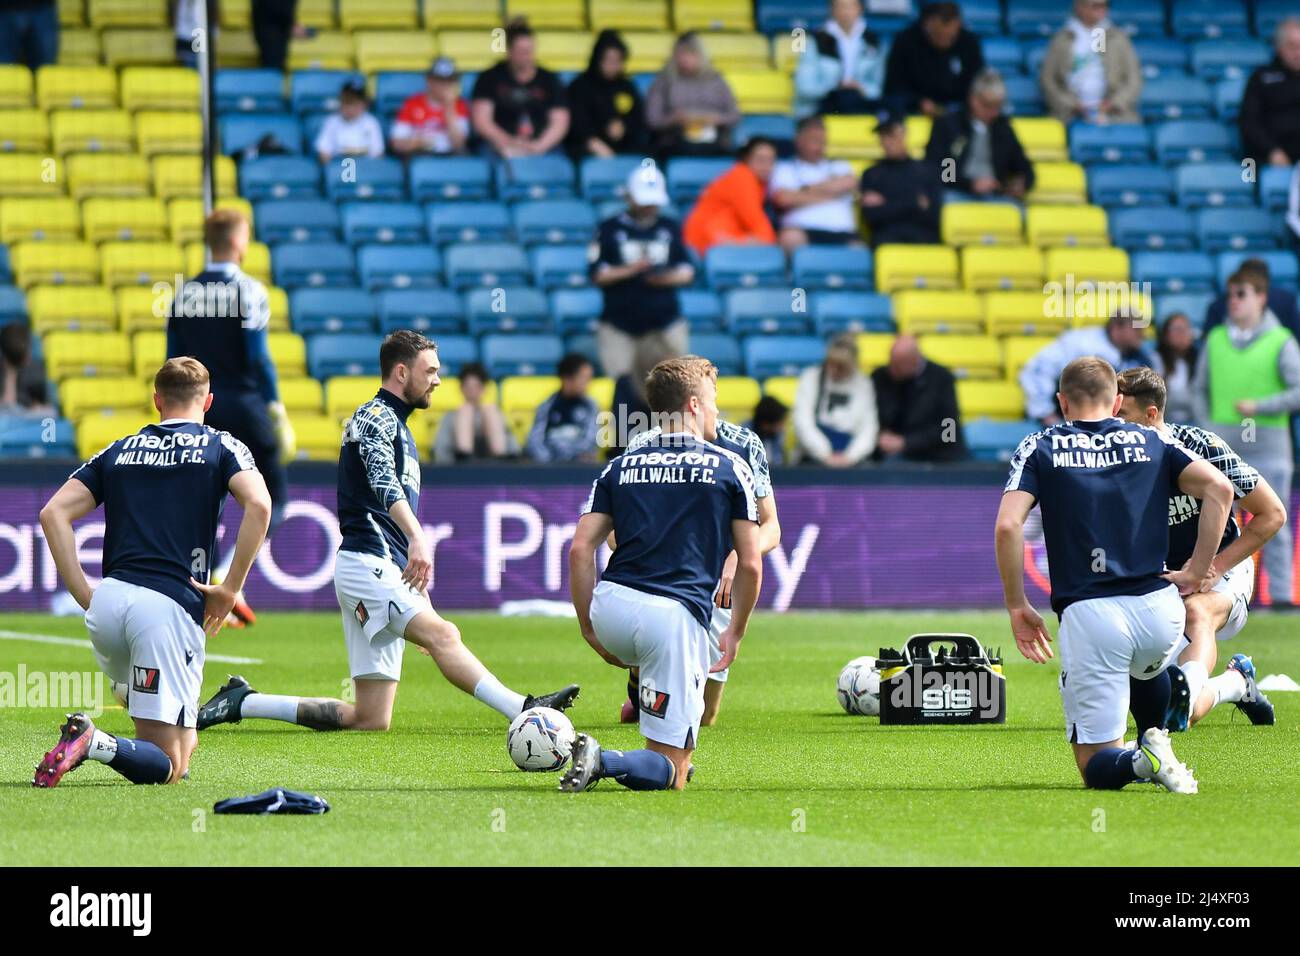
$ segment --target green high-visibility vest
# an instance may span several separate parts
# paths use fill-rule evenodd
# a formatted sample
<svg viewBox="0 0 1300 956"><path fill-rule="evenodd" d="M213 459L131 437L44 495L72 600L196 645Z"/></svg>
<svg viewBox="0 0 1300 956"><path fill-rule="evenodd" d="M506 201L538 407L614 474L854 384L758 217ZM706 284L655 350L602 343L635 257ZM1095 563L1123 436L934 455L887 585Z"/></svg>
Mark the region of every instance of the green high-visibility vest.
<svg viewBox="0 0 1300 956"><path fill-rule="evenodd" d="M1279 355L1291 334L1285 327L1278 327L1260 336L1243 350L1230 343L1227 325L1223 324L1213 329L1207 337L1207 353L1209 388L1209 410L1211 421L1220 426L1240 426L1243 416L1234 408L1237 401L1270 397L1284 391L1286 387L1279 370ZM1268 427L1288 427L1288 417L1285 413L1275 414L1257 414L1253 417L1258 425Z"/></svg>

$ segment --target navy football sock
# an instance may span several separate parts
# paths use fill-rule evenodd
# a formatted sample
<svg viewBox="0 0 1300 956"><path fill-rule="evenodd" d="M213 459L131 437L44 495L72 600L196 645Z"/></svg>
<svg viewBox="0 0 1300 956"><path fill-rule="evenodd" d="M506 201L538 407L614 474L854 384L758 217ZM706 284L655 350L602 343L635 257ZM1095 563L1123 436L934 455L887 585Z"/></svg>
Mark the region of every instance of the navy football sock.
<svg viewBox="0 0 1300 956"><path fill-rule="evenodd" d="M1147 728L1165 728L1172 690L1171 679L1167 671L1163 671L1149 680L1140 680L1130 677L1130 711L1135 721L1139 743Z"/></svg>
<svg viewBox="0 0 1300 956"><path fill-rule="evenodd" d="M1120 747L1114 747L1096 752L1084 768L1084 779L1087 787L1098 789L1119 789L1130 783L1140 779L1133 767L1134 750Z"/></svg>
<svg viewBox="0 0 1300 956"><path fill-rule="evenodd" d="M626 752L603 750L601 756L601 777L609 777L628 789L637 790L665 790L671 787L675 774L675 768L669 758L659 752L643 749Z"/></svg>
<svg viewBox="0 0 1300 956"><path fill-rule="evenodd" d="M165 784L171 776L172 767L170 759L165 752L152 743L118 736L116 740L117 744L117 752L107 765L134 784Z"/></svg>

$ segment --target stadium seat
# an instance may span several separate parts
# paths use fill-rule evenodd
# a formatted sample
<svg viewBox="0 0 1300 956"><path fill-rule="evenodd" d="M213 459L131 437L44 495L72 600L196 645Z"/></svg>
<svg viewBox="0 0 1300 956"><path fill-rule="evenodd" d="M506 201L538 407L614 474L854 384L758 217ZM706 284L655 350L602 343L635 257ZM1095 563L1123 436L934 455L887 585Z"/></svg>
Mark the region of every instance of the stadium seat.
<svg viewBox="0 0 1300 956"><path fill-rule="evenodd" d="M1154 141L1157 160L1164 165L1176 165L1181 163L1231 160L1235 153L1230 134L1219 120L1181 120L1162 123L1155 128Z"/></svg>
<svg viewBox="0 0 1300 956"><path fill-rule="evenodd" d="M524 445L539 406L560 388L560 380L557 376L548 374L509 376L500 382L500 407L510 428L520 445Z"/></svg>
<svg viewBox="0 0 1300 956"><path fill-rule="evenodd" d="M829 114L823 120L827 135L827 150L829 155L842 159L878 160L883 158L883 149L874 130L874 125L860 116Z"/></svg>
<svg viewBox="0 0 1300 956"><path fill-rule="evenodd" d="M308 368L312 377L324 380L337 375L378 375L380 370L378 356L381 338L375 335L326 333L311 336L306 341Z"/></svg>
<svg viewBox="0 0 1300 956"><path fill-rule="evenodd" d="M893 300L893 314L899 333L918 334L929 332L978 333L983 331L983 309L978 295L965 291L911 289L895 293Z"/></svg>
<svg viewBox="0 0 1300 956"><path fill-rule="evenodd" d="M961 255L963 285L965 289L979 292L993 290L1027 290L1040 288L1043 282L1044 256L1036 246L1021 245L1000 247L970 246L963 249Z"/></svg>
<svg viewBox="0 0 1300 956"><path fill-rule="evenodd" d="M1049 0L1007 0L1005 21L1008 32L1019 37L1048 37L1060 27L1061 15L1060 5Z"/></svg>
<svg viewBox="0 0 1300 956"><path fill-rule="evenodd" d="M865 374L869 374L876 369L888 364L890 351L896 338L894 334L874 333L859 333L856 338L859 354L859 368Z"/></svg>
<svg viewBox="0 0 1300 956"><path fill-rule="evenodd" d="M284 96L284 74L276 69L219 69L214 76L214 97L217 113L224 114L235 112L256 113L277 113L285 111L287 105Z"/></svg>
<svg viewBox="0 0 1300 956"><path fill-rule="evenodd" d="M794 250L791 260L794 284L810 292L824 289L867 290L873 288L873 270L871 253L867 248L857 247L819 245L805 245Z"/></svg>
<svg viewBox="0 0 1300 956"><path fill-rule="evenodd" d="M693 203L706 186L735 165L733 160L722 158L675 158L669 160L666 166L666 173L669 195L674 204L684 207Z"/></svg>
<svg viewBox="0 0 1300 956"><path fill-rule="evenodd" d="M156 292L153 288L141 286L121 286L114 291L118 327L121 331L131 334L143 330L164 330L173 300L171 287L166 287Z"/></svg>
<svg viewBox="0 0 1300 956"><path fill-rule="evenodd" d="M785 280L785 254L778 245L720 245L709 248L705 256L705 271L709 285L720 292L731 288L778 284Z"/></svg>
<svg viewBox="0 0 1300 956"><path fill-rule="evenodd" d="M497 379L507 376L544 374L553 371L564 353L564 344L558 336L529 334L490 334L482 337L480 345L482 360L492 378Z"/></svg>
<svg viewBox="0 0 1300 956"><path fill-rule="evenodd" d="M791 77L783 71L768 69L763 70L728 68L724 77L735 92L738 107L746 114L789 112L794 98L793 82ZM755 36L765 59L767 43L766 38ZM715 42L723 35L714 35Z"/></svg>
<svg viewBox="0 0 1300 956"><path fill-rule="evenodd" d="M690 347L693 353L710 360L719 369L719 375L725 376L745 374L745 368L740 344L734 336L721 333L692 333L690 340ZM755 337L749 341L757 341L765 337Z"/></svg>
<svg viewBox="0 0 1300 956"><path fill-rule="evenodd" d="M123 69L120 79L120 95L122 108L133 112L145 110L181 111L185 110L197 112L200 104L200 81L197 71L177 66L156 67L134 66Z"/></svg>
<svg viewBox="0 0 1300 956"><path fill-rule="evenodd" d="M1294 175L1293 168L1265 166L1260 172L1259 181L1260 204L1269 211L1276 212L1287 209L1291 182Z"/></svg>
<svg viewBox="0 0 1300 956"><path fill-rule="evenodd" d="M1053 246L1099 246L1108 244L1107 213L1101 206L1079 205L1062 207L1047 205L1031 205L1026 211L1026 235L1029 243L1040 247Z"/></svg>
<svg viewBox="0 0 1300 956"><path fill-rule="evenodd" d="M1195 221L1191 212L1181 208L1169 206L1136 206L1116 209L1110 219L1111 238L1114 244L1129 250L1142 249L1181 251L1194 249L1196 245Z"/></svg>
<svg viewBox="0 0 1300 956"><path fill-rule="evenodd" d="M176 156L163 155L154 157L149 161L150 173L148 178L152 181L154 194L165 200L181 197L201 198L203 193L203 169L202 158L195 156ZM235 163L229 156L217 156L214 165L216 173L218 197L231 198L237 196Z"/></svg>
<svg viewBox="0 0 1300 956"><path fill-rule="evenodd" d="M1003 368L1005 380L1012 382L1018 381L1020 371L1032 358L1045 348L1055 342L1056 336L1037 334L1031 335L1012 335L1003 339Z"/></svg>
<svg viewBox="0 0 1300 956"><path fill-rule="evenodd" d="M442 259L436 247L426 243L403 244L372 244L360 246L357 250L357 270L362 286L372 292L384 289L431 288L439 286L442 269Z"/></svg>
<svg viewBox="0 0 1300 956"><path fill-rule="evenodd" d="M571 198L574 194L574 170L569 160L564 156L551 155L514 158L499 162L496 167L496 187L498 195L504 200L510 202L526 199L554 199Z"/></svg>
<svg viewBox="0 0 1300 956"><path fill-rule="evenodd" d="M119 439L138 431L146 425L157 421L157 413L135 412L124 410L117 412L109 410L91 412L83 416L76 429L76 444L78 457L88 459Z"/></svg>
<svg viewBox="0 0 1300 956"><path fill-rule="evenodd" d="M172 241L183 244L202 241L204 237L204 209L202 199L179 197L168 202L166 208L166 229ZM261 238L262 232L261 223L255 220L255 212L251 204L239 197L219 198L215 208L237 210L248 218L253 227L253 234Z"/></svg>
<svg viewBox="0 0 1300 956"><path fill-rule="evenodd" d="M512 209L516 239L525 245L588 242L593 238L597 225L593 209L587 201L570 199L556 199L518 202Z"/></svg>
<svg viewBox="0 0 1300 956"><path fill-rule="evenodd" d="M993 336L953 334L927 334L920 337L919 344L922 354L928 359L946 367L959 379L981 379L996 380L1002 378L1003 351L1000 340Z"/></svg>
<svg viewBox="0 0 1300 956"><path fill-rule="evenodd" d="M1119 164L1112 166L1093 167L1089 172L1088 181L1092 203L1108 207L1114 206L1167 205L1173 201L1175 188L1173 171L1153 164Z"/></svg>
<svg viewBox="0 0 1300 956"><path fill-rule="evenodd" d="M724 296L724 316L726 327L732 334L739 336L761 333L765 335L800 335L811 332L811 323L806 309L796 310L795 294L790 288L732 288Z"/></svg>
<svg viewBox="0 0 1300 956"><path fill-rule="evenodd" d="M427 232L436 245L445 245L452 242L497 242L510 240L514 234L508 207L503 203L488 201L463 201L459 202L434 202L426 206Z"/></svg>
<svg viewBox="0 0 1300 956"><path fill-rule="evenodd" d="M824 360L826 345L820 338L813 336L773 336L761 335L748 337L743 344L744 361L746 373L752 378L763 379L775 376L798 376L806 367L819 364Z"/></svg>
<svg viewBox="0 0 1300 956"><path fill-rule="evenodd" d="M1188 163L1177 167L1174 171L1176 192L1179 204L1190 208L1226 206L1249 206L1254 204L1253 184L1243 181L1242 168L1237 162L1203 163Z"/></svg>
<svg viewBox="0 0 1300 956"><path fill-rule="evenodd" d="M122 376L71 377L62 381L58 387L59 407L62 415L75 423L89 413L102 410L125 411L146 414L152 410L152 390L148 384L133 376Z"/></svg>
<svg viewBox="0 0 1300 956"><path fill-rule="evenodd" d="M355 62L354 40L351 34L327 30L323 30L310 35L293 38L290 43L288 61L289 70L296 71L307 69L328 69L349 70L354 68Z"/></svg>
<svg viewBox="0 0 1300 956"><path fill-rule="evenodd" d="M1023 394L1018 384L1002 381L968 380L958 380L956 386L959 408L964 422L982 418L997 421L1021 421L1024 416L1024 401Z"/></svg>
<svg viewBox="0 0 1300 956"><path fill-rule="evenodd" d="M1208 119L1212 114L1214 101L1209 85L1204 81L1194 77L1174 75L1162 75L1145 81L1139 100L1138 108L1143 120L1149 123L1163 120L1194 119Z"/></svg>
<svg viewBox="0 0 1300 956"><path fill-rule="evenodd" d="M25 240L75 240L81 237L81 207L76 201L65 197L54 197L39 199L11 197L0 199L0 243L12 245Z"/></svg>
<svg viewBox="0 0 1300 956"><path fill-rule="evenodd" d="M1067 276L1072 276L1075 285L1084 282L1129 282L1129 261L1127 253L1120 249L1110 248L1079 248L1059 247L1046 250L1044 265L1044 278L1049 282L1067 282Z"/></svg>
<svg viewBox="0 0 1300 956"><path fill-rule="evenodd" d="M16 285L25 288L38 284L97 284L101 273L100 255L93 245L81 242L44 240L22 242L10 249L10 263Z"/></svg>
<svg viewBox="0 0 1300 956"><path fill-rule="evenodd" d="M1069 318L1063 314L1054 314L1050 307L1050 299L1039 290L1034 292L1016 291L995 291L984 294L983 310L986 332L996 336L1011 336L1009 343L1017 336L1029 336L1041 334L1056 334L1069 327Z"/></svg>
<svg viewBox="0 0 1300 956"><path fill-rule="evenodd" d="M762 390L758 381L747 376L719 376L717 383L717 403L721 419L740 424L748 422L752 417L756 406L762 396Z"/></svg>
<svg viewBox="0 0 1300 956"><path fill-rule="evenodd" d="M135 146L135 128L131 115L124 110L106 110L55 110L50 115L50 135L54 152L60 155L76 152L92 152L121 153L133 151Z"/></svg>
<svg viewBox="0 0 1300 956"><path fill-rule="evenodd" d="M475 335L494 333L543 333L551 331L551 317L545 294L537 289L524 286L472 289L464 294L466 319L469 333Z"/></svg>
<svg viewBox="0 0 1300 956"><path fill-rule="evenodd" d="M26 321L28 316L24 291L12 285L0 284L0 324L7 324L13 321Z"/></svg>
<svg viewBox="0 0 1300 956"><path fill-rule="evenodd" d="M1044 161L1035 163L1035 183L1025 200L1030 204L1070 204L1086 202L1087 186L1086 174L1083 166L1070 162L1052 162Z"/></svg>
<svg viewBox="0 0 1300 956"><path fill-rule="evenodd" d="M118 105L117 71L103 66L78 66L47 65L39 68L36 73L36 104L43 110L66 109L112 109Z"/></svg>
<svg viewBox="0 0 1300 956"><path fill-rule="evenodd" d="M1172 315L1181 313L1187 316L1195 329L1199 330L1203 328L1208 310L1215 297L1213 292L1165 294L1160 296L1157 305L1158 310L1157 319L1161 326Z"/></svg>
<svg viewBox="0 0 1300 956"><path fill-rule="evenodd" d="M335 242L341 237L341 226L339 208L336 204L322 199L306 199L266 200L256 204L257 235L260 240L272 245L284 242Z"/></svg>
<svg viewBox="0 0 1300 956"><path fill-rule="evenodd" d="M129 374L132 363L131 340L121 333L108 331L52 331L43 337L44 360L48 377L56 383L70 376L96 376Z"/></svg>
<svg viewBox="0 0 1300 956"><path fill-rule="evenodd" d="M405 175L401 161L391 157L338 157L322 167L326 195L336 200L398 201L405 198Z"/></svg>
<svg viewBox="0 0 1300 956"><path fill-rule="evenodd" d="M990 0L985 4L963 3L962 13L965 26L981 34L981 42L985 63L1005 76L1023 74L1024 50L1020 40L1013 36L1002 35L1000 0ZM972 22L973 8L979 9L979 16L993 16L994 24L984 29L977 29L977 24Z"/></svg>
<svg viewBox="0 0 1300 956"><path fill-rule="evenodd" d="M1015 421L994 421L975 419L964 423L963 430L965 441L972 458L977 461L1006 462L1012 458L1023 439L1041 428L1037 423L1029 420Z"/></svg>
<svg viewBox="0 0 1300 956"><path fill-rule="evenodd" d="M753 8L750 0L673 0L674 28L679 33L691 30L711 31L718 30L741 31L752 31L754 27L753 18Z"/></svg>
<svg viewBox="0 0 1300 956"><path fill-rule="evenodd" d="M1023 226L1021 210L1017 206L1007 203L989 203L952 201L944 204L941 211L941 233L943 244L957 246L977 244L984 245L1017 245L1021 243Z"/></svg>
<svg viewBox="0 0 1300 956"><path fill-rule="evenodd" d="M354 245L373 242L384 243L394 242L405 243L416 243L426 240L424 214L420 207L414 203L394 202L343 202L340 207L343 236L345 241Z"/></svg>
<svg viewBox="0 0 1300 956"><path fill-rule="evenodd" d="M419 157L412 160L410 166L410 186L413 200L420 202L439 200L483 200L491 195L491 167L486 160L475 157Z"/></svg>
<svg viewBox="0 0 1300 956"><path fill-rule="evenodd" d="M792 148L796 130L795 121L789 114L789 104L784 107L786 113L758 114L743 115L733 132L732 138L735 145L742 146L755 136L767 137L778 144L778 153L783 155Z"/></svg>
<svg viewBox="0 0 1300 956"><path fill-rule="evenodd" d="M1254 207L1242 208L1203 208L1197 211L1195 217L1195 230L1201 249L1212 254L1229 250L1255 250L1276 248L1283 243L1283 224L1273 213Z"/></svg>
<svg viewBox="0 0 1300 956"><path fill-rule="evenodd" d="M1247 80L1243 77L1231 77L1218 81L1213 88L1216 115L1223 122L1234 123L1238 120L1241 104Z"/></svg>
<svg viewBox="0 0 1300 956"><path fill-rule="evenodd" d="M321 168L315 160L304 157L282 156L267 156L244 161L239 167L240 194L254 202L264 199L307 199L320 197Z"/></svg>
<svg viewBox="0 0 1300 956"><path fill-rule="evenodd" d="M166 209L161 201L152 197L110 198L99 197L86 200L82 206L85 239L97 243L112 240L164 240L169 234Z"/></svg>
<svg viewBox="0 0 1300 956"><path fill-rule="evenodd" d="M1261 37L1268 37L1272 35L1280 21L1288 16L1294 15L1295 9L1293 0L1254 0L1254 16L1257 35Z"/></svg>
<svg viewBox="0 0 1300 956"><path fill-rule="evenodd" d="M719 295L711 289L685 288L678 291L680 317L684 318L693 332L720 332L724 327L723 304Z"/></svg>
<svg viewBox="0 0 1300 956"><path fill-rule="evenodd" d="M271 251L267 245L254 240L249 245L240 267L243 272L266 285L272 284ZM206 249L202 241L196 241L184 246L185 260L184 270L186 274L193 275L202 271L208 258ZM356 283L346 283L351 286Z"/></svg>
<svg viewBox="0 0 1300 956"><path fill-rule="evenodd" d="M1144 78L1149 79L1164 75L1185 76L1190 70L1190 45L1178 39L1163 35L1163 25L1161 30L1156 33L1133 37L1133 44L1140 63Z"/></svg>
<svg viewBox="0 0 1300 956"><path fill-rule="evenodd" d="M0 153L0 197L24 196L41 197L62 195L65 184L45 174L50 160L42 154L16 153Z"/></svg>
<svg viewBox="0 0 1300 956"><path fill-rule="evenodd" d="M446 255L446 283L454 289L463 289L479 286L489 287L511 285L527 285L531 271L524 250L520 246L508 243L463 243L449 246Z"/></svg>
<svg viewBox="0 0 1300 956"><path fill-rule="evenodd" d="M24 109L33 105L33 83L31 71L24 66L13 64L0 64L0 109Z"/></svg>
<svg viewBox="0 0 1300 956"><path fill-rule="evenodd" d="M1006 90L1006 112L1014 118L1041 118L1046 109L1040 85L1037 77L1013 74L1002 76ZM1054 159L1065 159L1064 142L1058 145L1046 148ZM1035 154L1044 151L1045 147L1040 144L1035 146Z"/></svg>
<svg viewBox="0 0 1300 956"><path fill-rule="evenodd" d="M323 411L323 390L321 382L313 378L305 377L281 377L278 382L281 401L292 416L305 412L314 414Z"/></svg>
<svg viewBox="0 0 1300 956"><path fill-rule="evenodd" d="M410 329L428 334L460 333L465 330L464 305L459 295L451 290L439 288L420 289L392 289L378 293L380 331L385 334L402 329Z"/></svg>
<svg viewBox="0 0 1300 956"><path fill-rule="evenodd" d="M1267 43L1253 39L1229 39L1202 39L1193 44L1191 56L1192 71L1203 80L1217 82L1226 78L1238 78L1246 76L1256 68L1269 62L1272 54Z"/></svg>
<svg viewBox="0 0 1300 956"><path fill-rule="evenodd" d="M1246 252L1236 251L1221 252L1216 257L1216 273L1217 285L1220 290L1226 289L1227 279L1240 265L1242 261L1249 258L1260 259L1268 266L1272 284L1294 288L1300 278L1295 254L1288 250L1271 250Z"/></svg>
<svg viewBox="0 0 1300 956"><path fill-rule="evenodd" d="M391 30L368 30L354 33L356 63L359 71L366 74L372 74L379 71L413 71L426 69L435 57L436 43L433 34L414 31Z"/></svg>
<svg viewBox="0 0 1300 956"><path fill-rule="evenodd" d="M1214 288L1214 262L1207 253L1191 251L1139 251L1134 254L1132 262L1132 274L1135 282L1148 284L1155 293L1209 292Z"/></svg>
<svg viewBox="0 0 1300 956"><path fill-rule="evenodd" d="M23 108L21 109L0 109L0 152L18 152L41 153L48 151L51 141L49 115L43 110Z"/></svg>
<svg viewBox="0 0 1300 956"><path fill-rule="evenodd" d="M352 249L340 243L320 242L280 243L272 251L273 276L277 285L289 290L307 286L351 287L356 285L356 265Z"/></svg>
<svg viewBox="0 0 1300 956"><path fill-rule="evenodd" d="M588 7L591 23L594 27L624 30L667 30L669 25L669 0L589 0Z"/></svg>
<svg viewBox="0 0 1300 956"><path fill-rule="evenodd" d="M324 289L298 288L289 296L293 331L308 336L319 332L372 333L376 324L376 304L371 294L361 288L332 288Z"/></svg>
<svg viewBox="0 0 1300 956"><path fill-rule="evenodd" d="M1179 38L1188 40L1204 37L1214 38L1223 37L1245 37L1249 32L1249 23L1246 5L1242 0L1178 0L1171 5L1170 24L1173 35Z"/></svg>
<svg viewBox="0 0 1300 956"><path fill-rule="evenodd" d="M633 156L616 156L611 158L589 157L583 160L579 168L580 194L592 203L598 203L612 199L622 199L623 189L629 175L642 164L643 160Z"/></svg>
<svg viewBox="0 0 1300 956"><path fill-rule="evenodd" d="M337 460L341 444L341 427L339 422L318 412L303 410L290 416L291 423L294 429L296 441L295 460L304 461L332 462Z"/></svg>
<svg viewBox="0 0 1300 956"><path fill-rule="evenodd" d="M461 335L443 335L438 338L438 349L443 371L449 376L457 376L464 364L480 360L480 351L478 340L472 337ZM436 403L439 390L434 393ZM494 384L489 390L489 394L495 388Z"/></svg>
<svg viewBox="0 0 1300 956"><path fill-rule="evenodd" d="M259 67L261 62L261 54L251 30L223 30L217 52L217 64L220 69L234 68L247 69Z"/></svg>
<svg viewBox="0 0 1300 956"><path fill-rule="evenodd" d="M556 332L562 336L594 332L598 320L603 311L604 299L600 290L593 288L560 288L549 293L550 309ZM683 297L682 312L694 330L701 327L692 322L685 306L685 292L694 290L685 290L678 295Z"/></svg>
<svg viewBox="0 0 1300 956"><path fill-rule="evenodd" d="M267 137L272 137L288 152L294 154L303 152L302 130L296 115L285 113L250 113L229 115L219 118L218 125L222 152L228 155L241 152L257 145Z"/></svg>
<svg viewBox="0 0 1300 956"><path fill-rule="evenodd" d="M533 282L540 288L547 290L563 287L577 288L587 285L589 280L589 259L586 245L538 245L529 251Z"/></svg>
<svg viewBox="0 0 1300 956"><path fill-rule="evenodd" d="M892 316L893 304L889 295L873 292L826 291L814 293L811 299L811 312L816 334L825 338L844 331L859 332L894 332L895 324Z"/></svg>
<svg viewBox="0 0 1300 956"><path fill-rule="evenodd" d="M162 154L200 153L202 149L202 119L198 113L173 111L142 111L136 114L136 135L139 151L149 157Z"/></svg>
<svg viewBox="0 0 1300 956"><path fill-rule="evenodd" d="M931 245L883 244L875 250L876 288L882 292L892 292L899 289L956 289L959 284L959 267L957 251L947 246Z"/></svg>
<svg viewBox="0 0 1300 956"><path fill-rule="evenodd" d="M32 331L40 335L53 330L90 330L111 331L116 329L116 305L110 290L102 286L37 285L28 290L26 300Z"/></svg>
<svg viewBox="0 0 1300 956"><path fill-rule="evenodd" d="M1080 164L1105 163L1145 163L1151 160L1151 135L1149 129L1142 124L1096 125L1080 123L1070 127L1070 160Z"/></svg>
<svg viewBox="0 0 1300 956"><path fill-rule="evenodd" d="M123 285L149 285L174 281L175 276L186 272L183 253L169 242L114 241L105 243L101 246L102 276L105 284L113 288Z"/></svg>
<svg viewBox="0 0 1300 956"><path fill-rule="evenodd" d="M344 70L304 70L292 74L289 79L289 101L291 111L298 114L333 113L338 109L341 89L346 82L365 81L363 73ZM248 71L259 73L263 71Z"/></svg>
<svg viewBox="0 0 1300 956"><path fill-rule="evenodd" d="M1012 127L1024 150L1033 162L1065 162L1068 158L1067 136L1065 126L1059 120L1052 117L1042 117L1016 116L1011 119Z"/></svg>

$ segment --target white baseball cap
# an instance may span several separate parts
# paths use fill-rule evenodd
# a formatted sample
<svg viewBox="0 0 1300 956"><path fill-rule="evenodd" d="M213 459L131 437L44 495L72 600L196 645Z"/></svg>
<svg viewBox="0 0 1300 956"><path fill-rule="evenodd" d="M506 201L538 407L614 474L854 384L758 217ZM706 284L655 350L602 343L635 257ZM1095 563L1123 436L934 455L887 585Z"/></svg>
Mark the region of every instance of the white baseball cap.
<svg viewBox="0 0 1300 956"><path fill-rule="evenodd" d="M644 207L660 207L668 205L669 200L663 175L652 162L640 166L629 175L626 185L626 193L634 204Z"/></svg>

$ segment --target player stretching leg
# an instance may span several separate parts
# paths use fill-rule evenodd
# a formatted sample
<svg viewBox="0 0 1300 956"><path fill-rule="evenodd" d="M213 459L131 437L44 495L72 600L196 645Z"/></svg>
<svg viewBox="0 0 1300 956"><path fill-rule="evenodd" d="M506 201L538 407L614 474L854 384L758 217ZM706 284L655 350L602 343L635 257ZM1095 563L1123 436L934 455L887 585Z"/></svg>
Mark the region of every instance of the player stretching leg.
<svg viewBox="0 0 1300 956"><path fill-rule="evenodd" d="M628 752L603 750L592 735L579 734L574 744L571 767L561 780L560 790L580 793L607 776L633 790L684 789L704 710L706 676L732 664L758 596L762 570L753 475L742 457L701 437L716 428L716 368L705 359L688 356L659 363L646 380L646 397L653 412L670 415L659 436L639 449L613 459L595 482L576 529L569 555L571 591L583 637L604 660L617 667L638 666L640 674L640 727L647 748ZM710 666L709 629L715 587L728 552L738 554L732 590L733 617L720 636L721 657ZM613 530L619 543L598 586L595 582L595 553Z"/></svg>
<svg viewBox="0 0 1300 956"><path fill-rule="evenodd" d="M719 419L713 434L703 433L702 438L741 456L749 466L753 475L759 515L759 551L764 556L780 543L781 530L774 498L766 452L762 441L751 429ZM734 549L726 559L720 580L713 596L713 607L709 628L711 665L721 658L720 636L731 622L731 594L737 559ZM712 726L716 721L730 669L709 673L705 688L705 706L701 726ZM627 724L636 721L640 703L639 676L633 667L629 671L628 698L622 705L620 721ZM633 436L626 451L635 451L658 438L662 431L657 426ZM616 546L616 537L611 535L610 546Z"/></svg>
<svg viewBox="0 0 1300 956"><path fill-rule="evenodd" d="M1149 368L1134 368L1118 375L1118 386L1122 399L1118 415L1128 421L1147 425L1176 440L1218 469L1232 484L1242 509L1254 516L1243 526L1230 514L1209 575L1198 592L1185 597L1186 614L1185 645L1170 674L1175 686L1167 729L1181 731L1203 718L1216 704L1232 702L1255 724L1274 724L1274 708L1255 683L1253 662L1243 654L1234 655L1222 676L1208 678L1217 663L1217 640L1229 640L1242 630L1246 622L1255 579L1253 556L1286 523L1286 509L1276 493L1255 469L1241 459L1220 436L1197 427L1165 422L1166 385L1159 375ZM1183 494L1170 498L1168 568L1184 568L1196 543L1193 523L1201 503Z"/></svg>
<svg viewBox="0 0 1300 956"><path fill-rule="evenodd" d="M216 634L229 614L265 535L271 512L270 496L247 448L234 437L202 424L212 400L207 369L194 358L172 358L165 363L155 377L154 403L162 420L111 444L80 467L41 510L40 521L60 578L87 613L85 619L99 665L110 680L129 685L128 711L135 725L135 738L117 737L97 729L85 714L70 714L57 744L37 766L33 786L52 787L87 759L103 762L133 783L173 783L185 776L197 739L195 727L205 654L204 633ZM230 571L220 586L196 582L195 574L206 578L227 489L243 509ZM79 562L72 522L104 505L103 581L93 591Z"/></svg>
<svg viewBox="0 0 1300 956"><path fill-rule="evenodd" d="M1176 758L1162 724L1170 694L1167 667L1179 650L1186 616L1180 594L1198 588L1210 567L1232 505L1232 485L1218 470L1157 430L1117 419L1119 400L1115 371L1101 358L1087 357L1070 362L1061 374L1058 396L1066 421L1024 439L1013 458L996 525L996 554L1014 638L1023 656L1041 664L1052 657L1046 626L1025 596L1023 525L1036 501L1040 508L1050 571L1052 609L1060 616L1060 686L1068 737L1086 787L1115 790L1137 780L1154 780L1172 792L1195 793L1198 785L1191 771ZM1195 546L1186 568L1163 574L1168 546L1168 498L1181 492L1202 501ZM1138 745L1126 749L1123 738L1131 703L1138 720Z"/></svg>
<svg viewBox="0 0 1300 956"><path fill-rule="evenodd" d="M343 539L336 560L335 579L356 702L256 693L242 677L233 677L199 710L198 729L248 718L274 719L320 730L388 730L407 641L429 653L447 681L511 719L532 705L566 709L579 694L575 684L541 697L524 696L502 685L462 642L459 629L434 611L427 594L432 574L431 550L423 528L416 517L421 478L418 450L406 422L415 408L428 408L433 390L440 384L436 344L416 332L398 331L385 338L380 351L382 385L375 398L360 406L345 426L338 470L338 511Z"/></svg>

